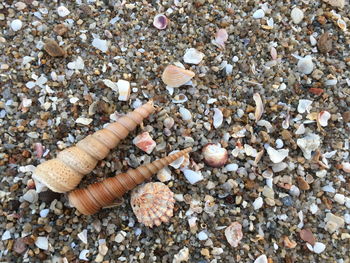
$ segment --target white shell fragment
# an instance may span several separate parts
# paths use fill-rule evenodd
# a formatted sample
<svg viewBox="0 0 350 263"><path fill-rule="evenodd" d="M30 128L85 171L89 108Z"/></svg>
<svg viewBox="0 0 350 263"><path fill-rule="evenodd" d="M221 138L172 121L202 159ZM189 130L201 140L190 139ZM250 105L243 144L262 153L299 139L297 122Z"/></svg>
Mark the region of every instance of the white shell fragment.
<svg viewBox="0 0 350 263"><path fill-rule="evenodd" d="M47 250L49 248L49 244L48 239L47 237L37 237L36 242L35 240L35 245L39 248L43 250Z"/></svg>
<svg viewBox="0 0 350 263"><path fill-rule="evenodd" d="M120 79L116 84L117 85L119 94L118 99L120 101L128 101L130 96L131 89L130 87L130 83L128 81Z"/></svg>
<svg viewBox="0 0 350 263"><path fill-rule="evenodd" d="M36 203L34 202L38 201L38 193L33 189L28 190L23 196L23 199L28 202L31 203Z"/></svg>
<svg viewBox="0 0 350 263"><path fill-rule="evenodd" d="M16 19L12 21L10 25L11 29L14 31L19 31L22 27L23 24L21 20L17 19Z"/></svg>
<svg viewBox="0 0 350 263"><path fill-rule="evenodd" d="M135 144L138 148L142 150L148 154L150 154L156 146L156 142L153 140L148 132L145 132L137 136L133 139L133 144Z"/></svg>
<svg viewBox="0 0 350 263"><path fill-rule="evenodd" d="M79 56L76 60L71 62L67 64L67 67L72 70L80 70L84 69L84 63L83 59Z"/></svg>
<svg viewBox="0 0 350 263"><path fill-rule="evenodd" d="M184 121L190 121L192 119L192 115L190 111L187 109L183 107L180 107L179 110L179 112L181 116Z"/></svg>
<svg viewBox="0 0 350 263"><path fill-rule="evenodd" d="M320 145L320 138L318 135L311 133L309 134L303 138L301 138L297 140L297 144L300 148L302 151L305 158L309 160L310 158L311 160L311 155L312 151L315 151Z"/></svg>
<svg viewBox="0 0 350 263"><path fill-rule="evenodd" d="M311 107L312 101L310 100L302 99L300 100L299 101L298 107L297 109L299 113L303 113L308 112L309 114Z"/></svg>
<svg viewBox="0 0 350 263"><path fill-rule="evenodd" d="M105 53L106 52L108 51L108 44L107 40L103 40L98 38L94 38L92 42L93 47L94 47Z"/></svg>
<svg viewBox="0 0 350 263"><path fill-rule="evenodd" d="M243 237L242 229L242 225L238 222L233 222L230 226L225 229L225 236L229 244L233 247L237 247Z"/></svg>
<svg viewBox="0 0 350 263"><path fill-rule="evenodd" d="M308 55L303 58L301 58L298 62L297 67L299 72L307 75L312 73L314 68L314 65L312 61L312 57Z"/></svg>
<svg viewBox="0 0 350 263"><path fill-rule="evenodd" d="M350 173L350 163L348 162L343 162L341 165L343 171L349 173Z"/></svg>
<svg viewBox="0 0 350 263"><path fill-rule="evenodd" d="M81 260L88 261L90 260L86 257L89 255L89 250L85 249L81 251L79 255L79 259Z"/></svg>
<svg viewBox="0 0 350 263"><path fill-rule="evenodd" d="M184 169L183 172L187 180L192 184L194 184L204 179L201 173L201 172L198 171L198 172L188 169Z"/></svg>
<svg viewBox="0 0 350 263"><path fill-rule="evenodd" d="M326 247L323 243L319 242L316 242L313 247L311 244L307 243L306 244L307 248L311 251L317 254L318 254L322 253L325 249Z"/></svg>
<svg viewBox="0 0 350 263"><path fill-rule="evenodd" d="M258 197L258 199L257 197L253 203L253 207L255 211L256 210L260 209L263 205L263 201L262 197Z"/></svg>
<svg viewBox="0 0 350 263"><path fill-rule="evenodd" d="M192 64L196 64L196 65L200 63L204 57L204 54L201 52L200 52L194 48L188 48L185 53L183 58L185 63Z"/></svg>
<svg viewBox="0 0 350 263"><path fill-rule="evenodd" d="M273 148L269 146L266 150L270 158L273 163L279 163L283 161L288 155L289 154L289 150L287 149L282 149L276 150Z"/></svg>
<svg viewBox="0 0 350 263"><path fill-rule="evenodd" d="M261 97L258 93L255 93L253 96L253 98L255 102L256 106L255 113L255 120L257 123L260 119L264 111L264 107Z"/></svg>
<svg viewBox="0 0 350 263"><path fill-rule="evenodd" d="M293 8L291 12L291 16L293 23L298 24L303 20L304 16L304 12L300 9L296 7L294 8Z"/></svg>
<svg viewBox="0 0 350 263"><path fill-rule="evenodd" d="M57 8L57 12L60 17L64 17L70 14L70 11L64 6L60 6Z"/></svg>
<svg viewBox="0 0 350 263"><path fill-rule="evenodd" d="M266 255L262 254L264 255L261 255L257 258L255 259L254 263L268 263L268 261Z"/></svg>
<svg viewBox="0 0 350 263"><path fill-rule="evenodd" d="M78 237L83 243L88 244L87 235L87 231L85 228L82 232L78 233L77 237L78 235Z"/></svg>
<svg viewBox="0 0 350 263"><path fill-rule="evenodd" d="M319 124L321 125L319 126L326 127L328 125L328 121L331 117L331 114L327 111L321 111L318 115L317 119Z"/></svg>
<svg viewBox="0 0 350 263"><path fill-rule="evenodd" d="M105 85L113 90L113 91L118 92L118 85L114 82L108 79L104 79L103 81L104 85Z"/></svg>
<svg viewBox="0 0 350 263"><path fill-rule="evenodd" d="M260 9L256 10L253 14L253 18L258 19L260 19L264 17L265 15L265 13L263 9Z"/></svg>
<svg viewBox="0 0 350 263"><path fill-rule="evenodd" d="M213 120L213 124L215 128L219 128L222 125L223 121L223 114L221 110L217 108L215 108L213 109L214 113Z"/></svg>
<svg viewBox="0 0 350 263"><path fill-rule="evenodd" d="M182 248L176 255L175 253L172 263L176 263L187 262L189 259L189 249L186 247Z"/></svg>
<svg viewBox="0 0 350 263"><path fill-rule="evenodd" d="M85 125L89 125L93 120L92 118L78 117L80 118L77 118L75 122L79 124Z"/></svg>

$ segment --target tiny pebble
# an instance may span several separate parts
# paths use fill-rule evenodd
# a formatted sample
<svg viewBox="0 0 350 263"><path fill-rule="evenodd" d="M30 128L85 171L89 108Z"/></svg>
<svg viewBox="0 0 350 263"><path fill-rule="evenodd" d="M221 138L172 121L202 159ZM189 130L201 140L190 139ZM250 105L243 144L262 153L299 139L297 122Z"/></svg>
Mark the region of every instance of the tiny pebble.
<svg viewBox="0 0 350 263"><path fill-rule="evenodd" d="M14 31L19 31L22 27L23 24L21 20L17 19L16 19L12 21L10 27L11 25L11 29Z"/></svg>

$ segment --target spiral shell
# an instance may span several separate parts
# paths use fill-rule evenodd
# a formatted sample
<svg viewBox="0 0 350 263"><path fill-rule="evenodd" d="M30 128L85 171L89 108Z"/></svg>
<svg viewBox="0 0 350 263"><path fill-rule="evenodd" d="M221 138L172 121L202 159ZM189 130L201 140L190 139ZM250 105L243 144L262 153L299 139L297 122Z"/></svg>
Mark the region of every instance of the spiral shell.
<svg viewBox="0 0 350 263"><path fill-rule="evenodd" d="M98 212L101 208L109 205L117 198L122 197L124 193L134 188L139 184L150 178L154 174L155 174L163 168L182 156L191 151L191 147L181 151L180 151L148 164L143 165L135 169L131 169L124 173L119 174L114 177L108 178L100 182L89 185L87 188L74 190L68 194L68 198L71 205L75 207L79 212L86 215L90 215Z"/></svg>
<svg viewBox="0 0 350 263"><path fill-rule="evenodd" d="M53 191L62 193L67 192L75 188L84 176L92 171L95 167L98 161L104 159L108 154L111 149L117 146L119 142L123 139L132 131L147 117L154 112L153 102L150 101L112 123L105 128L89 135L75 145L60 152L55 159L49 160L37 166L33 173L33 179L37 180L45 185Z"/></svg>
<svg viewBox="0 0 350 263"><path fill-rule="evenodd" d="M165 69L162 75L162 79L165 84L170 87L179 87L183 85L192 79L195 75L195 73L189 70L186 70L182 68L172 65L168 65Z"/></svg>
<svg viewBox="0 0 350 263"><path fill-rule="evenodd" d="M131 194L131 205L134 212L139 222L144 224L147 226L152 228L154 225L159 226L163 222L168 222L169 218L173 216L173 210L175 201L173 192L164 184L160 182L152 182L140 186L133 190Z"/></svg>

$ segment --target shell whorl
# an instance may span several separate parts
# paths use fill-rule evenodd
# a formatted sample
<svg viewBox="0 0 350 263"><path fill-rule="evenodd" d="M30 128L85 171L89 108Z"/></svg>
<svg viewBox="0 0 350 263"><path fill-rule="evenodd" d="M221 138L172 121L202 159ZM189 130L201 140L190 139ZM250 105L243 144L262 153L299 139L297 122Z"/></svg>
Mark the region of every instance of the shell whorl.
<svg viewBox="0 0 350 263"><path fill-rule="evenodd" d="M111 149L117 146L119 142L123 139L140 124L141 124L143 120L155 111L152 100L120 118L115 122L110 124L105 128L98 131L86 137L80 141L74 146L68 148L60 152L55 159L49 160L37 166L33 174L33 178L41 182L53 191L62 193L70 191L76 187L84 176L92 171L95 167L98 161L104 159L108 154Z"/></svg>
<svg viewBox="0 0 350 263"><path fill-rule="evenodd" d="M70 204L83 214L90 215L98 212L101 208L110 204L117 198L122 196L126 192L132 189L136 186L149 178L163 168L187 153L191 151L191 148L187 148L183 150L160 159L148 164L143 165L135 169L129 169L126 173L122 173L110 178L108 178L100 182L89 185L87 188L81 189L77 189L69 193L68 196Z"/></svg>

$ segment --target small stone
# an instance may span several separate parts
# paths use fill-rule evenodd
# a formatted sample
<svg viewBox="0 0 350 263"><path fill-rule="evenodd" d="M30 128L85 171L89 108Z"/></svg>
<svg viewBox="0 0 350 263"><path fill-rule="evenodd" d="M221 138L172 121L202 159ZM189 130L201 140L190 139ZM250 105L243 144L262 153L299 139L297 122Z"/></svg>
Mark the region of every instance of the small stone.
<svg viewBox="0 0 350 263"><path fill-rule="evenodd" d="M258 197L258 199L257 197L253 203L253 207L255 211L256 210L260 209L263 205L263 201L262 197Z"/></svg>
<svg viewBox="0 0 350 263"><path fill-rule="evenodd" d="M121 233L118 233L115 238L115 242L120 243L124 241L125 240L125 236Z"/></svg>
<svg viewBox="0 0 350 263"><path fill-rule="evenodd" d="M18 253L19 254L23 254L27 249L27 245L24 243L23 238L19 238L15 240L13 248L14 252Z"/></svg>
<svg viewBox="0 0 350 263"><path fill-rule="evenodd" d="M107 40L97 39L99 38L94 38L92 43L93 47L94 47L105 53L108 51L108 44Z"/></svg>
<svg viewBox="0 0 350 263"><path fill-rule="evenodd" d="M301 239L310 244L313 245L315 244L316 240L312 232L310 231L312 230L306 229L302 229L299 234Z"/></svg>
<svg viewBox="0 0 350 263"><path fill-rule="evenodd" d="M2 235L1 240L3 241L11 239L11 234L9 230L6 230Z"/></svg>
<svg viewBox="0 0 350 263"><path fill-rule="evenodd" d="M59 200L61 196L61 194L59 193L54 192L50 190L48 190L46 191L40 192L39 195L39 200L46 203L46 204L50 204L52 201L56 199Z"/></svg>
<svg viewBox="0 0 350 263"><path fill-rule="evenodd" d="M35 245L39 248L43 250L47 250L49 246L48 240L47 237L38 237L36 241L35 240Z"/></svg>
<svg viewBox="0 0 350 263"><path fill-rule="evenodd" d="M76 60L68 63L67 66L69 69L74 70L80 70L84 69L84 63L83 59L79 56Z"/></svg>
<svg viewBox="0 0 350 263"><path fill-rule="evenodd" d="M23 24L21 20L17 19L16 19L12 21L10 25L11 29L16 32L17 31L19 31L22 27Z"/></svg>
<svg viewBox="0 0 350 263"><path fill-rule="evenodd" d="M182 248L176 255L175 253L172 263L180 263L185 261L186 263L189 259L189 249L186 247Z"/></svg>
<svg viewBox="0 0 350 263"><path fill-rule="evenodd" d="M346 204L345 203L345 196L342 194L335 194L334 199L336 202L342 205Z"/></svg>
<svg viewBox="0 0 350 263"><path fill-rule="evenodd" d="M208 239L208 235L204 232L206 231L202 231L198 233L197 236L200 241L203 241Z"/></svg>
<svg viewBox="0 0 350 263"><path fill-rule="evenodd" d="M187 109L183 107L180 107L179 110L181 116L184 121L190 121L192 119L192 115L190 111Z"/></svg>
<svg viewBox="0 0 350 263"><path fill-rule="evenodd" d="M292 9L291 13L291 17L294 23L297 24L298 24L303 20L304 16L304 12L300 9L296 7Z"/></svg>
<svg viewBox="0 0 350 263"><path fill-rule="evenodd" d="M8 209L11 211L16 211L19 207L21 203L16 199L11 199L13 200L9 200L8 205Z"/></svg>
<svg viewBox="0 0 350 263"><path fill-rule="evenodd" d="M85 125L89 125L93 120L92 118L78 117L80 118L77 118L75 122L79 124Z"/></svg>
<svg viewBox="0 0 350 263"><path fill-rule="evenodd" d="M297 107L298 113L304 114L303 113L307 112L309 113L311 109L311 105L313 101L305 99L300 99L298 105L298 109Z"/></svg>
<svg viewBox="0 0 350 263"><path fill-rule="evenodd" d="M305 57L300 59L298 62L297 67L299 72L307 75L312 73L314 68L314 63L313 65L312 57L310 56L305 56Z"/></svg>
<svg viewBox="0 0 350 263"><path fill-rule="evenodd" d="M316 254L320 254L321 253L325 250L326 246L322 243L320 242L316 242L313 248L313 249Z"/></svg>
<svg viewBox="0 0 350 263"><path fill-rule="evenodd" d="M263 9L260 9L256 10L253 14L253 18L258 19L260 19L264 17L265 15L265 13Z"/></svg>
<svg viewBox="0 0 350 263"><path fill-rule="evenodd" d="M204 179L201 173L202 172L197 171L193 171L189 169L184 169L183 172L187 180L192 184L194 184Z"/></svg>
<svg viewBox="0 0 350 263"><path fill-rule="evenodd" d="M315 80L320 80L324 74L321 70L317 69L315 69L312 74L312 78L317 79Z"/></svg>
<svg viewBox="0 0 350 263"><path fill-rule="evenodd" d="M309 184L307 183L305 179L299 176L296 178L298 185L298 186L300 189L306 191L304 190L309 190L310 188Z"/></svg>
<svg viewBox="0 0 350 263"><path fill-rule="evenodd" d="M157 173L157 179L162 182L166 182L171 180L172 178L170 169L167 167L166 167L162 169Z"/></svg>
<svg viewBox="0 0 350 263"><path fill-rule="evenodd" d="M350 111L345 111L347 112L344 112L342 116L344 121L344 122L348 123L346 122L350 122Z"/></svg>
<svg viewBox="0 0 350 263"><path fill-rule="evenodd" d="M325 2L329 4L334 7L343 8L345 5L345 0L322 0Z"/></svg>
<svg viewBox="0 0 350 263"><path fill-rule="evenodd" d="M333 49L332 39L331 35L327 32L323 34L322 34L318 40L317 45L318 49L321 53L325 54L329 52Z"/></svg>
<svg viewBox="0 0 350 263"><path fill-rule="evenodd" d="M29 202L30 203L35 203L38 199L38 193L33 189L31 189L27 191L23 196L23 198L24 200Z"/></svg>
<svg viewBox="0 0 350 263"><path fill-rule="evenodd" d="M325 222L326 222L325 229L326 230L330 233L332 233L338 230L339 228L344 227L345 223L344 219L341 217L335 215L331 213L327 213L326 215Z"/></svg>
<svg viewBox="0 0 350 263"><path fill-rule="evenodd" d="M68 27L64 24L59 24L55 26L53 30L56 34L62 36L66 33L68 32Z"/></svg>
<svg viewBox="0 0 350 263"><path fill-rule="evenodd" d="M233 247L237 247L243 237L242 229L242 225L238 222L233 222L230 226L225 229L225 236L229 244Z"/></svg>
<svg viewBox="0 0 350 263"><path fill-rule="evenodd" d="M289 195L284 197L281 199L281 200L284 205L288 207L293 206L293 200Z"/></svg>
<svg viewBox="0 0 350 263"><path fill-rule="evenodd" d="M255 259L254 263L268 263L268 259L267 259L266 255L262 254L264 255L262 255Z"/></svg>
<svg viewBox="0 0 350 263"><path fill-rule="evenodd" d="M44 49L50 56L55 57L61 57L66 55L66 53L64 49L60 47L56 41L52 39L47 39L45 42Z"/></svg>
<svg viewBox="0 0 350 263"><path fill-rule="evenodd" d="M64 17L70 14L70 12L65 6L61 6L57 8L57 12L60 17Z"/></svg>

